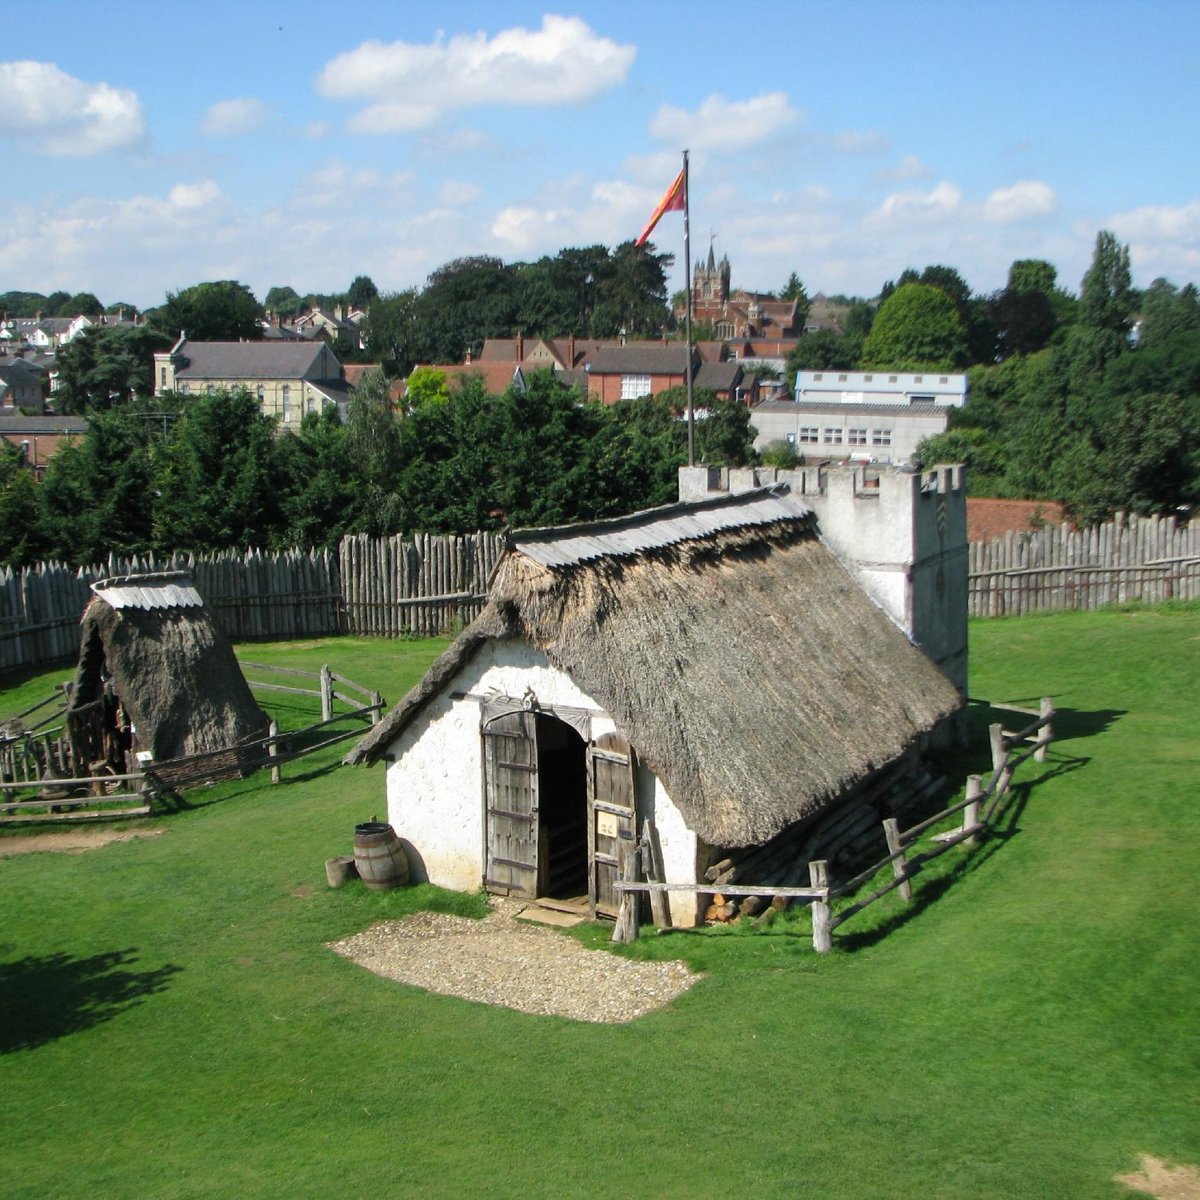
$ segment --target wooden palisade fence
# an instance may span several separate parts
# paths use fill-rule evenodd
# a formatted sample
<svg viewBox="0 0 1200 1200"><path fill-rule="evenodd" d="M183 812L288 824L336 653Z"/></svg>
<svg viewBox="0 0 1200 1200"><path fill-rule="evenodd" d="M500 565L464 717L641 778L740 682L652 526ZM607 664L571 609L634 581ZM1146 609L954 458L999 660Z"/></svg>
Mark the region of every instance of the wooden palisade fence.
<svg viewBox="0 0 1200 1200"><path fill-rule="evenodd" d="M464 536L419 535L376 538L359 535L344 537L337 551L246 552L197 557L119 558L77 569L53 561L17 571L0 567L0 671L45 665L71 658L78 652L78 623L94 580L107 576L165 570L187 570L221 627L235 640L307 638L346 634L386 637L435 634L473 619L481 609L490 577L503 549L503 535L483 532ZM1082 531L1057 524L969 546L969 611L972 616L987 617L1059 609L1090 609L1113 603L1200 598L1200 522L1183 523L1169 517L1128 517Z"/></svg>
<svg viewBox="0 0 1200 1200"><path fill-rule="evenodd" d="M488 580L503 547L500 535L483 533L465 537L419 535L411 539L347 537L337 551L288 551L272 555L255 550L202 557L176 555L169 558L110 558L106 563L77 568L50 561L20 571L0 567L0 671L51 664L75 657L79 649L79 622L94 580L108 576L186 569L218 624L235 641L321 637L344 633L373 636L431 635L474 617L481 608Z"/></svg>
<svg viewBox="0 0 1200 1200"><path fill-rule="evenodd" d="M811 904L813 945L818 954L830 951L834 930L895 889L907 903L912 900L911 881L923 865L961 843L976 845L995 825L1016 768L1030 757L1042 762L1053 739L1054 709L1050 698L1043 698L1037 714L1013 707L1011 711L1036 717L1027 727L1013 733L994 723L989 730L993 768L986 786L979 775L969 776L964 799L902 831L896 818L884 819L881 830L889 853L844 882L831 883L827 859L808 862L809 886L663 882L659 857L653 852L656 840L652 822L646 821L640 842L622 847L621 878L614 885L621 898L613 941L635 941L638 935L636 895L648 892L652 898L673 891L715 895L723 909L730 898L745 897L756 902L741 915L752 915L756 924L769 922L778 908L795 901ZM893 878L835 913L831 902L840 897L852 895L890 865ZM913 852L922 837L931 829L961 812L961 827L932 837L932 847ZM655 925L663 929L669 925L666 905L652 904Z"/></svg>
<svg viewBox="0 0 1200 1200"><path fill-rule="evenodd" d="M969 550L969 615L985 617L1064 609L1094 609L1105 605L1137 601L1150 602L1200 598L1200 521L1187 523L1160 516L1122 516L1103 525L1077 530L1066 525L1048 524L1035 531L1007 534L990 542L971 543Z"/></svg>

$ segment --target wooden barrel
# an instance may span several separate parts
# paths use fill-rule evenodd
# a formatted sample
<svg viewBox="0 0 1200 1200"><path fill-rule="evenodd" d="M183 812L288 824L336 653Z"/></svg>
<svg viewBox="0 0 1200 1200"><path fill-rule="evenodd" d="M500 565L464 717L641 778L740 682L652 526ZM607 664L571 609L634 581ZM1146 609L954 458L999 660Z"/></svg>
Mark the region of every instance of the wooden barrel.
<svg viewBox="0 0 1200 1200"><path fill-rule="evenodd" d="M403 848L392 826L385 822L370 821L355 825L354 856L358 874L369 890L387 890L406 884L409 878L409 865Z"/></svg>

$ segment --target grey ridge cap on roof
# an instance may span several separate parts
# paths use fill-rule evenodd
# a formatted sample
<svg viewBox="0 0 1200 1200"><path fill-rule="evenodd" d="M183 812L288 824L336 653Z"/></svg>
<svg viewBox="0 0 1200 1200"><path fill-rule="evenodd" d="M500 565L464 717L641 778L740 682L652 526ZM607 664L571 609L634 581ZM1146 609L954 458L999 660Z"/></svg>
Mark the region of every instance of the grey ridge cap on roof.
<svg viewBox="0 0 1200 1200"><path fill-rule="evenodd" d="M511 530L506 536L507 545L547 567L565 567L604 557L632 556L645 551L708 536L720 532L775 523L811 519L812 508L790 495L786 484L776 485L699 502L679 502L607 520L566 526Z"/></svg>
<svg viewBox="0 0 1200 1200"><path fill-rule="evenodd" d="M203 607L203 601L186 571L173 571L147 574L114 577L98 580L91 584L92 591L114 609L137 608L145 610L175 608Z"/></svg>

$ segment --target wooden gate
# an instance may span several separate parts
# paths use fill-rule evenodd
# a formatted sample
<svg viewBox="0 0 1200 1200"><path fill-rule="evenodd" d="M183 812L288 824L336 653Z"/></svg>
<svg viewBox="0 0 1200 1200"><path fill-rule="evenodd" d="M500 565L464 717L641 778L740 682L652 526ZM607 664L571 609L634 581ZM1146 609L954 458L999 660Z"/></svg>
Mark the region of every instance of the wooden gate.
<svg viewBox="0 0 1200 1200"><path fill-rule="evenodd" d="M618 876L618 845L621 840L636 838L636 813L633 751L628 741L617 733L607 733L598 738L588 746L588 829L589 907L594 917L597 911L615 915L619 901L613 885Z"/></svg>
<svg viewBox="0 0 1200 1200"><path fill-rule="evenodd" d="M516 711L495 717L482 729L485 758L486 842L485 887L504 894L536 899L538 886L539 840L536 714L528 711Z"/></svg>

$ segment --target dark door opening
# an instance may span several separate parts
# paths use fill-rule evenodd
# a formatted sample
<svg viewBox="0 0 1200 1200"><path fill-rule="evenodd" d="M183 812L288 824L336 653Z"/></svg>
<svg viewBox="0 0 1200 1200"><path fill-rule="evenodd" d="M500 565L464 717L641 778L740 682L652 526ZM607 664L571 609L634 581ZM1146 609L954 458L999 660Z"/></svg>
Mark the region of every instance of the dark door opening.
<svg viewBox="0 0 1200 1200"><path fill-rule="evenodd" d="M588 886L587 789L586 742L572 726L545 713L538 713L536 719L539 804L539 895L552 899L586 902Z"/></svg>

